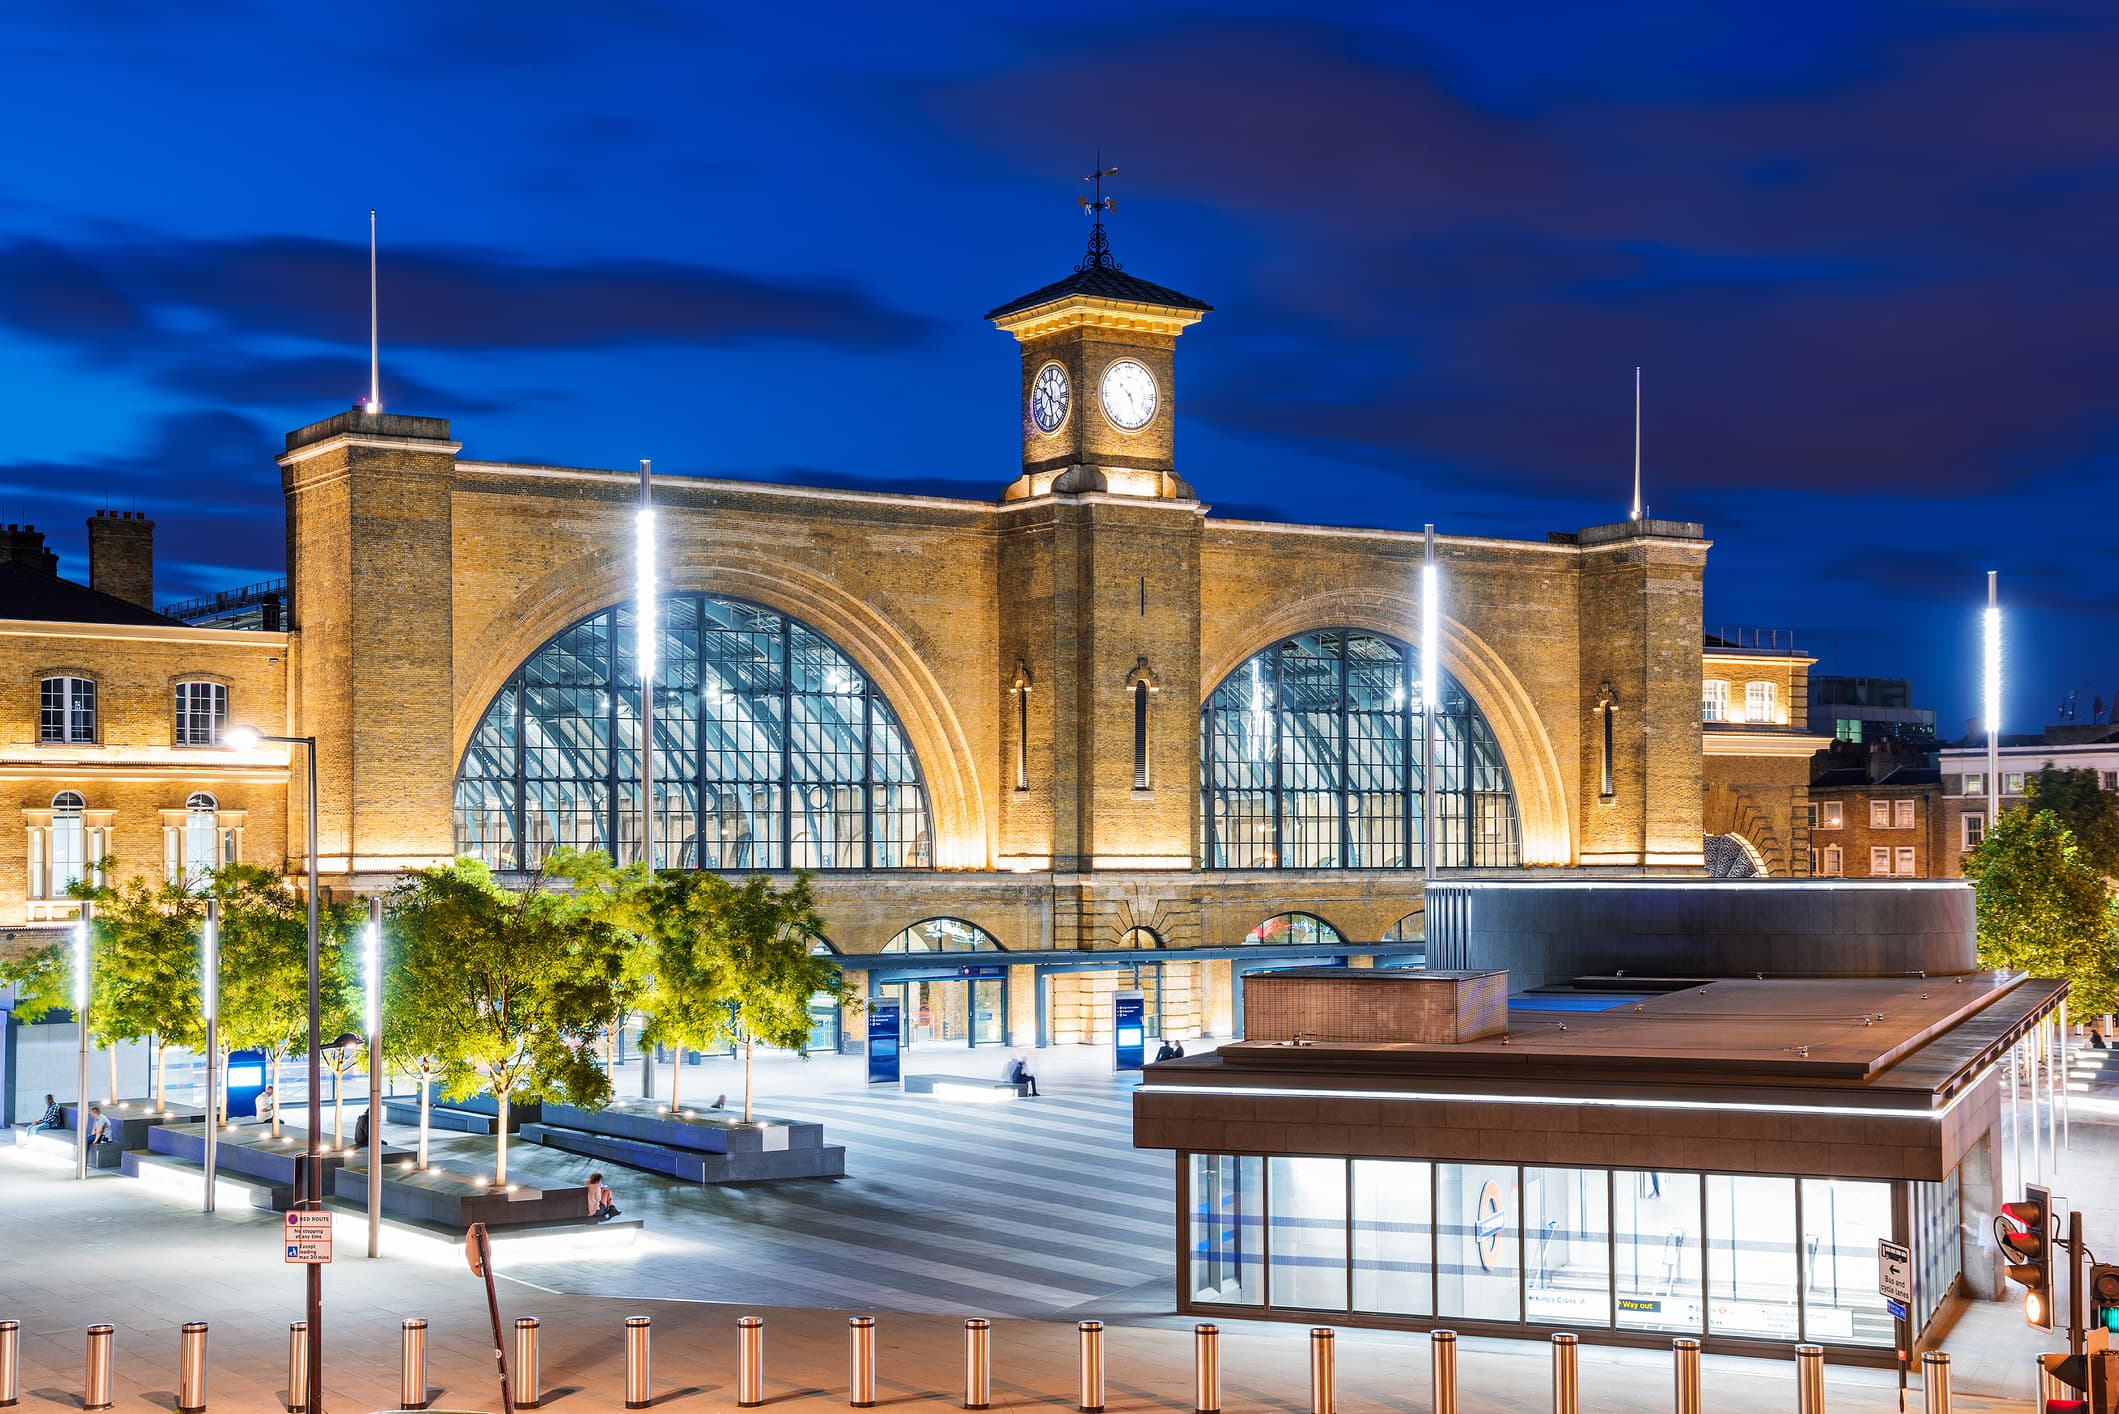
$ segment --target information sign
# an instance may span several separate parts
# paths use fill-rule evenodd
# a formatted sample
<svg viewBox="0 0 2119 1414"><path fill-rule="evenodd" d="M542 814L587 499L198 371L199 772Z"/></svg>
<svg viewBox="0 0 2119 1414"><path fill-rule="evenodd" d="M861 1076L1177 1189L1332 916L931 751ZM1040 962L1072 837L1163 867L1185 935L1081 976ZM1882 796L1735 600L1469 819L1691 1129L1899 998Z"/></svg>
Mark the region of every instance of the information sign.
<svg viewBox="0 0 2119 1414"><path fill-rule="evenodd" d="M871 1000L868 1011L867 1042L867 1079L869 1083L898 1083L901 1078L901 1043L902 1009L900 1002Z"/></svg>
<svg viewBox="0 0 2119 1414"><path fill-rule="evenodd" d="M1911 1254L1908 1247L1881 1239L1877 1243L1879 1265L1878 1292L1889 1301L1902 1305L1911 1303Z"/></svg>
<svg viewBox="0 0 2119 1414"><path fill-rule="evenodd" d="M332 1259L332 1215L329 1211L298 1209L287 1212L284 1234L285 1246L285 1264L328 1264Z"/></svg>
<svg viewBox="0 0 2119 1414"><path fill-rule="evenodd" d="M1142 1070L1145 1062L1145 1019L1144 994L1138 991L1120 991L1113 994L1113 1029L1114 1067L1115 1071Z"/></svg>
<svg viewBox="0 0 2119 1414"><path fill-rule="evenodd" d="M1894 1319L1903 1321L1908 1318L1908 1307L1895 1299L1887 1299L1885 1303L1887 1309Z"/></svg>

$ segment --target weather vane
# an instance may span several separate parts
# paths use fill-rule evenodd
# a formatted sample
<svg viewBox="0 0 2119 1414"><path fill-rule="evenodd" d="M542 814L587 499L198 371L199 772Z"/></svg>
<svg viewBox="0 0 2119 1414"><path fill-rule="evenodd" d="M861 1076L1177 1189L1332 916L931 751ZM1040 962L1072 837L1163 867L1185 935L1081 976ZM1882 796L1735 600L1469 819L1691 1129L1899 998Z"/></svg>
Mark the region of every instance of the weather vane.
<svg viewBox="0 0 2119 1414"><path fill-rule="evenodd" d="M1082 179L1094 184L1095 198L1077 197L1078 204L1094 221L1085 256L1076 268L1081 271L1099 268L1118 270L1121 266L1112 255L1109 241L1103 226L1103 217L1106 212L1116 212L1116 200L1103 195L1101 185L1103 178L1116 175L1117 167L1102 168L1100 150L1097 159L1097 169Z"/></svg>

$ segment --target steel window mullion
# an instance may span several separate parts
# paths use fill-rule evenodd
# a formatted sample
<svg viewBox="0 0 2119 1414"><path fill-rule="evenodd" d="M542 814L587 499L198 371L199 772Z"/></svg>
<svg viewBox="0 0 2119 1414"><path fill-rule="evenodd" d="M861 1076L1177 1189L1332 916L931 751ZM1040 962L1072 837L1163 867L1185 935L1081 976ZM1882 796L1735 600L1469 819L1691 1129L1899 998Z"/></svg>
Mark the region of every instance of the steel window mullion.
<svg viewBox="0 0 2119 1414"><path fill-rule="evenodd" d="M1339 635L1337 673L1337 740L1338 757L1336 777L1340 837L1338 843L1337 857L1340 868L1351 867L1351 832L1348 805L1348 795L1351 788L1350 749L1350 730L1348 703L1350 689L1348 651L1351 633Z"/></svg>
<svg viewBox="0 0 2119 1414"><path fill-rule="evenodd" d="M875 816L875 788L873 762L873 722L872 685L864 672L861 676L861 734L860 745L862 761L863 801L863 839L861 856L864 868L874 868Z"/></svg>
<svg viewBox="0 0 2119 1414"><path fill-rule="evenodd" d="M1811 1274L1807 1268L1808 1253L1804 1243L1804 1180L1799 1175L1792 1178L1795 1192L1795 1214L1794 1231L1789 1236L1796 1258L1796 1284L1795 1299L1799 1341L1807 1340L1807 1295Z"/></svg>
<svg viewBox="0 0 2119 1414"><path fill-rule="evenodd" d="M1284 719L1282 653L1278 644L1273 647L1272 675L1273 686L1271 728L1272 732L1273 758L1272 781L1273 869L1287 868L1283 804L1286 733Z"/></svg>
<svg viewBox="0 0 2119 1414"><path fill-rule="evenodd" d="M792 671L792 621L781 614L779 626L779 652L782 675L781 693L783 710L780 731L780 776L782 789L778 809L781 837L777 846L775 861L768 863L767 867L792 868L792 826L793 760L795 752Z"/></svg>

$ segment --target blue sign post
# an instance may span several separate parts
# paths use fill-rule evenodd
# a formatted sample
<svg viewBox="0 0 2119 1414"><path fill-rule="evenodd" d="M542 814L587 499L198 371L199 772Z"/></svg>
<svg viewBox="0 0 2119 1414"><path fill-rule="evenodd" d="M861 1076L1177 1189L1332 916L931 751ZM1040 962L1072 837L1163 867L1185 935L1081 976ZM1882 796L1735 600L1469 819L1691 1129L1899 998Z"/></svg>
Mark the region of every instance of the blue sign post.
<svg viewBox="0 0 2119 1414"><path fill-rule="evenodd" d="M1144 996L1141 991L1120 991L1113 994L1113 1039L1114 1069L1119 1072L1143 1070L1145 1061L1145 1019Z"/></svg>
<svg viewBox="0 0 2119 1414"><path fill-rule="evenodd" d="M266 1084L268 1055L262 1049L233 1050L228 1054L226 1072L227 1100L227 1115L231 1118L256 1116L257 1101Z"/></svg>
<svg viewBox="0 0 2119 1414"><path fill-rule="evenodd" d="M901 1078L901 1003L871 999L868 1011L867 1079L869 1083L898 1083Z"/></svg>

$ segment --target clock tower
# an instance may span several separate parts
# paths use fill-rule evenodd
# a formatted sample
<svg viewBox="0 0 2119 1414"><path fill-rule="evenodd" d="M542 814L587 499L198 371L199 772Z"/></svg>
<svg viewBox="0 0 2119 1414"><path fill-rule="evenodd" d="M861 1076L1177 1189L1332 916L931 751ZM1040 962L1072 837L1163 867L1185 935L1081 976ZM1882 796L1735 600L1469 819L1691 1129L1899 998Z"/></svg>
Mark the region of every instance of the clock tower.
<svg viewBox="0 0 2119 1414"><path fill-rule="evenodd" d="M1112 252L1101 218L1113 203L1100 196L1089 205L1096 217L1086 254L1069 276L989 311L985 317L1017 339L1021 355L1022 475L1004 491L1003 502L1054 493L1093 492L1166 499L1193 499L1192 488L1174 473L1174 349L1178 335L1212 308L1207 303L1124 272Z"/></svg>

